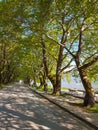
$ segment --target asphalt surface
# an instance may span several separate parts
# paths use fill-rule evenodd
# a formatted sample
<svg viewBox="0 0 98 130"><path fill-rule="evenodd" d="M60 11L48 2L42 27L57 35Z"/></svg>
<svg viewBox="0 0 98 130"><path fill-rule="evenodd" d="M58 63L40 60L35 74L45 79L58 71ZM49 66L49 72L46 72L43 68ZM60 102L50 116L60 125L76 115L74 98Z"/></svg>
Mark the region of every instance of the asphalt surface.
<svg viewBox="0 0 98 130"><path fill-rule="evenodd" d="M7 86L7 87L0 90L0 130L93 130L93 129L84 123L68 113L64 111L55 105L51 103L45 99L41 97L41 96L34 93L28 88L22 85L16 84L15 85Z"/></svg>

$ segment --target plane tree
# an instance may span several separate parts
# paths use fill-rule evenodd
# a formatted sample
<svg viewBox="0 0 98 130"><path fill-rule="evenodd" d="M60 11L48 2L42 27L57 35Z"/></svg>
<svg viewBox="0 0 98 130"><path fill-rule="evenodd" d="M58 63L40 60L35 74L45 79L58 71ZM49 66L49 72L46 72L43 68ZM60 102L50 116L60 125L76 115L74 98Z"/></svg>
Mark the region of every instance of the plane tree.
<svg viewBox="0 0 98 130"><path fill-rule="evenodd" d="M7 83L14 80L16 76L16 70L17 62L18 62L16 58L16 49L17 47L16 40L13 30L14 29L12 23L12 15L13 15L11 11L10 9L9 11L9 6L3 2L0 2L0 15L1 13L0 18L0 83Z"/></svg>
<svg viewBox="0 0 98 130"><path fill-rule="evenodd" d="M98 53L97 49L98 47L98 39L97 35L98 31L98 15L97 8L98 1L89 1L85 0L82 2L77 1L79 0L73 1L69 0L69 1L58 0L52 1L48 0L32 1L26 2L28 1L18 1L12 2L10 1L3 3L5 7L1 6L1 11L3 11L3 14L1 18L0 28L4 30L5 29L2 33L1 37L5 39L2 40L8 39L9 43L9 48L12 43L16 43L17 48L21 49L21 53L17 53L14 51L17 61L21 61L19 65L22 71L21 72L27 69L28 74L24 71L24 75L33 75L36 79L36 74L40 74L46 81L46 76L51 82L53 86L53 94L55 95L60 93L61 89L61 84L62 74L66 72L65 70L72 67L72 70L75 66L79 73L81 80L86 91L84 102L85 106L89 105L93 106L95 102L94 101L94 94L89 77L92 79L96 79L97 69L94 69L94 67L97 67ZM15 61L14 57L9 57ZM3 17L6 15L6 11L8 17ZM0 43L4 43L1 40ZM1 44L0 48L2 48ZM21 54L20 56L17 54ZM30 74L30 70L32 70Z"/></svg>
<svg viewBox="0 0 98 130"><path fill-rule="evenodd" d="M94 98L94 92L89 79L88 76L90 72L87 72L96 64L94 63L98 61L98 53L97 49L98 47L97 40L98 20L97 22L98 17L97 12L97 1L94 1L93 3L89 1L85 1L82 3L77 2L77 4L74 2L70 1L66 3L67 2L59 1L55 1L53 4L53 8L54 10L51 15L52 15L52 19L53 17L50 27L52 26L52 30L50 30L51 33L49 34L49 30L47 34L46 34L48 38L55 42L54 43L58 44L60 48L59 50L57 63L56 74L56 87L55 94L58 90L59 93L60 88L61 72L63 63L63 55L65 51L67 55L67 51L72 57L72 58L68 64L74 59L80 77L84 87L86 91L84 102L84 106L88 106L89 105L94 106L95 103ZM56 40L54 36L56 34ZM54 35L54 33L56 30L56 32ZM90 53L90 49L92 50ZM54 32L53 29L55 30ZM96 65L97 67L97 62ZM66 52L65 50L66 48Z"/></svg>
<svg viewBox="0 0 98 130"><path fill-rule="evenodd" d="M90 78L89 80L90 68L93 72L94 67L98 65L98 49L97 51L98 45L97 31L98 29L98 22L97 17L98 19L97 9L98 11L97 5L97 1L91 2L86 1L83 3L78 3L77 2L76 7L74 2L71 3L74 4L74 8L72 10L71 8L72 15L74 12L75 17L76 17L74 21L74 31L72 30L70 30L70 38L73 37L72 41L68 44L71 44L71 50L67 45L65 48L74 59L76 66L80 76L81 80L86 92L84 100L84 106L89 106L87 105L94 106L95 103L94 98L94 91L92 86L91 83ZM89 10L88 8L89 6Z"/></svg>

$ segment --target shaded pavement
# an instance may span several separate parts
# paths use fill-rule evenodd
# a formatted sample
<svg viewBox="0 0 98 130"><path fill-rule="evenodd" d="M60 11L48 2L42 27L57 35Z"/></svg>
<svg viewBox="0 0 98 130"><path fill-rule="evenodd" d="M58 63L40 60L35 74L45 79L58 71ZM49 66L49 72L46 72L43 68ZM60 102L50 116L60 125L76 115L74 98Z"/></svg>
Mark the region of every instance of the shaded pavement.
<svg viewBox="0 0 98 130"><path fill-rule="evenodd" d="M35 90L37 91L33 90L34 91L37 93L38 93L51 102L55 104L61 108L69 113L70 113L87 124L96 130L98 130L98 113L94 113L89 111L88 112L86 108L78 104L84 101L82 100L84 99L76 97L68 94L66 94L66 97L60 96L53 96L45 92L41 92L37 90Z"/></svg>
<svg viewBox="0 0 98 130"><path fill-rule="evenodd" d="M82 130L80 129L87 130L94 130L84 123L80 121L68 113L62 110L58 107L48 101L40 96L34 93L28 88L24 86L17 84L9 86L0 90L0 130Z"/></svg>

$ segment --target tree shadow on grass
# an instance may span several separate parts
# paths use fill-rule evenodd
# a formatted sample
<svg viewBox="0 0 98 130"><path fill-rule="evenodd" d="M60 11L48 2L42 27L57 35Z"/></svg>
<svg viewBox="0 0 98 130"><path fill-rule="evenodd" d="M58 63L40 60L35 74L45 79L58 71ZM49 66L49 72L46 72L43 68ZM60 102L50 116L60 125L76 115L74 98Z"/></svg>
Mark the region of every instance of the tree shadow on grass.
<svg viewBox="0 0 98 130"><path fill-rule="evenodd" d="M81 109L86 112L91 113L98 113L98 104L96 103L94 107L89 107L91 106L85 107L81 101L81 103L77 103L69 102L67 101L68 104L73 106L76 107L80 108Z"/></svg>

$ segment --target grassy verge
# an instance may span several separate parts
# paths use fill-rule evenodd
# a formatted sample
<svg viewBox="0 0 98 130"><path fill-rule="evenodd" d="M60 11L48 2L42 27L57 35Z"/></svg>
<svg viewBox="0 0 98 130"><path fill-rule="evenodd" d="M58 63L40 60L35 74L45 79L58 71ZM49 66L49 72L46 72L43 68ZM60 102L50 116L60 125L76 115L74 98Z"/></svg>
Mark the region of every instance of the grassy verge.
<svg viewBox="0 0 98 130"><path fill-rule="evenodd" d="M67 95L65 93L61 93L59 96L65 97Z"/></svg>
<svg viewBox="0 0 98 130"><path fill-rule="evenodd" d="M98 113L98 103L96 103L94 107L90 107L90 106L87 107L83 107L83 102L77 102L79 103L74 103L71 105L77 106L85 111L94 113ZM44 90L44 86L40 87L37 87L37 91L38 90L43 92ZM50 86L48 86L48 92L52 92L52 87ZM59 95L66 98L66 94L65 93L63 94ZM64 91L65 89L65 91L69 89L67 88L63 88L60 90Z"/></svg>
<svg viewBox="0 0 98 130"><path fill-rule="evenodd" d="M1 89L5 86L3 84L0 84L0 89Z"/></svg>
<svg viewBox="0 0 98 130"><path fill-rule="evenodd" d="M42 87L37 87L36 89L43 92L44 90L44 86L40 86ZM52 92L52 87L50 86L47 87L48 91L48 92Z"/></svg>
<svg viewBox="0 0 98 130"><path fill-rule="evenodd" d="M44 91L44 86L40 87L37 87L38 90L43 91ZM48 91L52 92L53 88L52 86L48 86ZM69 89L64 87L63 87L62 86L61 91L65 91Z"/></svg>
<svg viewBox="0 0 98 130"><path fill-rule="evenodd" d="M96 103L94 107L89 107L91 106L85 107L83 107L83 103L81 102L77 103L74 104L79 107L85 111L93 113L98 113L98 103Z"/></svg>
<svg viewBox="0 0 98 130"><path fill-rule="evenodd" d="M62 86L61 91L65 91L69 89L64 87L63 87Z"/></svg>
<svg viewBox="0 0 98 130"><path fill-rule="evenodd" d="M0 84L0 89L1 89L9 85L11 85L15 83L13 82L5 84Z"/></svg>
<svg viewBox="0 0 98 130"><path fill-rule="evenodd" d="M98 103L96 103L94 107L87 107L87 111L88 109L89 111L94 113L98 113Z"/></svg>

